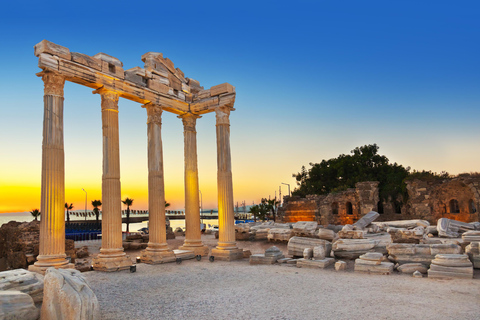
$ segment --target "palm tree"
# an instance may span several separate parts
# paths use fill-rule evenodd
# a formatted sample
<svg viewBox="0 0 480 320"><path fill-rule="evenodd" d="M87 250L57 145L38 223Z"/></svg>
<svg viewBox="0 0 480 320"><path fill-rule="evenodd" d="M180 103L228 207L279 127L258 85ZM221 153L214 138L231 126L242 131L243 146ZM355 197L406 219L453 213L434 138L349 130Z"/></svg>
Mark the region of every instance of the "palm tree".
<svg viewBox="0 0 480 320"><path fill-rule="evenodd" d="M67 211L67 223L71 222L70 221L69 210L73 209L74 207L72 202L69 206L68 203L65 203L65 207Z"/></svg>
<svg viewBox="0 0 480 320"><path fill-rule="evenodd" d="M130 207L133 203L134 199L126 198L121 202L126 205L127 205L127 209L126 213L127 215L127 219L126 223L127 225L126 232L129 233L129 223L130 211Z"/></svg>
<svg viewBox="0 0 480 320"><path fill-rule="evenodd" d="M38 217L41 215L41 211L40 213L39 209L34 209L31 211L30 212L35 219L35 221L38 221Z"/></svg>
<svg viewBox="0 0 480 320"><path fill-rule="evenodd" d="M95 200L91 201L91 203L94 208L93 210L96 216L96 223L100 222L99 221L99 211L98 207L102 205L102 204L101 200Z"/></svg>
<svg viewBox="0 0 480 320"><path fill-rule="evenodd" d="M165 208L170 207L171 204L166 201L165 202Z"/></svg>

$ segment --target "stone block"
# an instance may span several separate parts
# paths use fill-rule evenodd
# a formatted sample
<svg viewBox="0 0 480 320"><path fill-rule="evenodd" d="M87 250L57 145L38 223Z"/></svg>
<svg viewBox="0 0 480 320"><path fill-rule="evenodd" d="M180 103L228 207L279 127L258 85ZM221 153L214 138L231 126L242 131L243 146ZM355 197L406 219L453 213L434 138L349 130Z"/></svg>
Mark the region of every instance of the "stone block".
<svg viewBox="0 0 480 320"><path fill-rule="evenodd" d="M316 236L320 239L322 239L330 241L336 240L337 236L337 234L332 230L324 228L320 228L316 233Z"/></svg>
<svg viewBox="0 0 480 320"><path fill-rule="evenodd" d="M71 55L69 49L65 47L56 44L52 42L46 40L42 40L42 41L35 45L34 48L34 54L38 57L41 53L46 53L57 56L64 59L69 60L71 59Z"/></svg>
<svg viewBox="0 0 480 320"><path fill-rule="evenodd" d="M75 264L75 269L81 272L86 272L91 270L91 263L86 259L76 259Z"/></svg>
<svg viewBox="0 0 480 320"><path fill-rule="evenodd" d="M325 259L326 255L326 251L325 246L318 246L313 248L313 258L316 260L321 260Z"/></svg>
<svg viewBox="0 0 480 320"><path fill-rule="evenodd" d="M78 63L96 70L101 71L102 69L102 61L99 59L92 57L89 56L85 54L75 52L71 52L71 60Z"/></svg>
<svg viewBox="0 0 480 320"><path fill-rule="evenodd" d="M0 291L19 291L30 295L35 303L41 302L43 300L43 296L44 276L38 273L32 272L22 269L15 269L17 270L12 270L0 272Z"/></svg>
<svg viewBox="0 0 480 320"><path fill-rule="evenodd" d="M249 258L252 254L250 250L243 250L243 258Z"/></svg>
<svg viewBox="0 0 480 320"><path fill-rule="evenodd" d="M427 273L428 269L429 268L425 265L420 263L406 263L408 264L403 264L398 267L397 270L400 272L407 274L412 274L415 272L419 272L423 274Z"/></svg>
<svg viewBox="0 0 480 320"><path fill-rule="evenodd" d="M86 246L82 246L82 247L77 249L76 254L77 258L84 258L89 256L89 254L88 247Z"/></svg>
<svg viewBox="0 0 480 320"><path fill-rule="evenodd" d="M148 86L147 85L147 80L144 69L139 67L135 67L124 71L126 72L125 73L125 80L131 81L137 85L144 87Z"/></svg>
<svg viewBox="0 0 480 320"><path fill-rule="evenodd" d="M126 270L130 268L133 264L129 256L125 255L117 256L112 257L107 255L98 254L96 257L94 257L92 262L94 270L100 271L113 272L117 271Z"/></svg>
<svg viewBox="0 0 480 320"><path fill-rule="evenodd" d="M147 250L149 249L142 251L140 257L142 263L153 264L160 264L164 263L175 262L177 257L176 256L173 251L169 250L158 251L152 250Z"/></svg>
<svg viewBox="0 0 480 320"><path fill-rule="evenodd" d="M123 67L123 63L118 59L114 57L104 53L98 53L92 57L108 63L122 68Z"/></svg>
<svg viewBox="0 0 480 320"><path fill-rule="evenodd" d="M0 291L0 319L5 320L13 319L32 320L37 320L39 317L39 312L35 305L33 300L28 294L18 291Z"/></svg>
<svg viewBox="0 0 480 320"><path fill-rule="evenodd" d="M380 216L380 214L374 211L370 211L361 218L361 219L354 223L354 225L352 225L356 228L354 229L361 230L363 229L375 220Z"/></svg>
<svg viewBox="0 0 480 320"><path fill-rule="evenodd" d="M342 271L346 270L347 266L347 263L343 261L337 261L335 264L335 270L338 271Z"/></svg>
<svg viewBox="0 0 480 320"><path fill-rule="evenodd" d="M62 269L48 268L45 275L44 296L41 312L41 319L48 319L76 320L85 319L100 319L100 308L97 298L85 279L78 270L71 269L67 270Z"/></svg>
<svg viewBox="0 0 480 320"><path fill-rule="evenodd" d="M392 273L393 271L394 264L392 263L387 262L383 262L377 265L362 264L358 264L356 261L354 268L354 271L357 272L369 273L374 274L381 274L388 275Z"/></svg>
<svg viewBox="0 0 480 320"><path fill-rule="evenodd" d="M335 264L335 259L331 258L327 258L320 260L300 259L297 260L296 266L300 268L302 267L313 268L326 268L331 265Z"/></svg>
<svg viewBox="0 0 480 320"><path fill-rule="evenodd" d="M235 87L228 83L225 83L221 84L211 87L210 91L210 95L212 96L216 96L225 93L231 93L235 92Z"/></svg>
<svg viewBox="0 0 480 320"><path fill-rule="evenodd" d="M271 256L272 257L267 257L263 254L254 254L249 257L249 261L250 265L265 264L275 264L277 261L277 257Z"/></svg>
<svg viewBox="0 0 480 320"><path fill-rule="evenodd" d="M226 250L216 249L216 248L211 250L211 255L215 257L215 260L226 261L230 261L239 260L243 259L243 250L241 249Z"/></svg>
<svg viewBox="0 0 480 320"><path fill-rule="evenodd" d="M176 258L180 258L183 260L191 259L195 258L196 255L194 251L192 250L173 250L173 252Z"/></svg>
<svg viewBox="0 0 480 320"><path fill-rule="evenodd" d="M287 247L288 251L288 255L299 257L303 257L303 253L306 248L312 248L319 246L324 246L325 248L326 256L329 256L331 251L332 246L330 242L326 240L320 239L300 237L292 237L289 241Z"/></svg>
<svg viewBox="0 0 480 320"><path fill-rule="evenodd" d="M265 257L274 257L277 259L283 258L284 256L281 250L275 246L273 246L265 250Z"/></svg>

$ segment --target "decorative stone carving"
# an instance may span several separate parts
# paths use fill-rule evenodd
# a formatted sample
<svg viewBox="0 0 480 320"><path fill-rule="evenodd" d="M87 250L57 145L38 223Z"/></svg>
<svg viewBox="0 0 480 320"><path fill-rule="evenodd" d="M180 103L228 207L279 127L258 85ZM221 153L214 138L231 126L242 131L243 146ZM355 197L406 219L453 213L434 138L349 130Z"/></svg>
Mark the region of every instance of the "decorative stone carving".
<svg viewBox="0 0 480 320"><path fill-rule="evenodd" d="M44 95L52 95L64 97L64 89L65 77L55 72L42 72L41 75L44 82Z"/></svg>
<svg viewBox="0 0 480 320"><path fill-rule="evenodd" d="M49 268L46 272L44 284L44 300L42 305L41 314L41 319L60 320L100 319L100 310L97 298L85 279L78 270L68 270Z"/></svg>
<svg viewBox="0 0 480 320"><path fill-rule="evenodd" d="M199 118L201 118L201 116L195 115L191 113L186 113L183 115L177 117L183 120L182 121L184 127L184 131L192 131L196 133L196 120Z"/></svg>
<svg viewBox="0 0 480 320"><path fill-rule="evenodd" d="M163 111L162 107L157 105L151 104L147 104L143 106L146 108L148 117L147 120L147 124L153 123L159 126L161 126L162 122L161 119Z"/></svg>
<svg viewBox="0 0 480 320"><path fill-rule="evenodd" d="M118 93L104 89L99 89L97 93L101 94L101 107L102 111L106 111L106 110L110 111L114 111L118 112L118 103L119 97Z"/></svg>

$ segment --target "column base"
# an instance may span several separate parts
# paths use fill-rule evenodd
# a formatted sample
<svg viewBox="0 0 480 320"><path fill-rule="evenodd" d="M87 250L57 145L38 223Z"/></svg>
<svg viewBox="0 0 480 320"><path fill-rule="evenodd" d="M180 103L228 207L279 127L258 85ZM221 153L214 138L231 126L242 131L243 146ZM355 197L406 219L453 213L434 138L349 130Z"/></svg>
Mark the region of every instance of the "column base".
<svg viewBox="0 0 480 320"><path fill-rule="evenodd" d="M159 250L148 248L147 249L141 252L141 262L149 264L159 264L171 262L175 262L176 260L175 254L170 250Z"/></svg>
<svg viewBox="0 0 480 320"><path fill-rule="evenodd" d="M58 255L41 255L37 256L37 260L34 264L29 266L27 270L38 273L44 275L47 268L53 267L59 269L59 268L66 269L74 268L74 264L68 262L66 258L66 254L60 254Z"/></svg>
<svg viewBox="0 0 480 320"><path fill-rule="evenodd" d="M195 240L185 239L184 243L180 248L179 246L178 250L182 250L193 251L195 255L207 256L209 252L209 250L208 246L204 245L201 240Z"/></svg>
<svg viewBox="0 0 480 320"><path fill-rule="evenodd" d="M101 253L94 257L92 262L94 270L99 271L113 272L122 270L126 270L130 268L133 264L130 257L125 254L124 252L119 250L118 253L113 254L109 254ZM103 251L108 251L112 249L103 250Z"/></svg>
<svg viewBox="0 0 480 320"><path fill-rule="evenodd" d="M239 260L243 259L243 251L242 249L234 248L236 249L227 250L215 248L216 249L212 249L211 254L211 255L215 257L215 260L228 261Z"/></svg>

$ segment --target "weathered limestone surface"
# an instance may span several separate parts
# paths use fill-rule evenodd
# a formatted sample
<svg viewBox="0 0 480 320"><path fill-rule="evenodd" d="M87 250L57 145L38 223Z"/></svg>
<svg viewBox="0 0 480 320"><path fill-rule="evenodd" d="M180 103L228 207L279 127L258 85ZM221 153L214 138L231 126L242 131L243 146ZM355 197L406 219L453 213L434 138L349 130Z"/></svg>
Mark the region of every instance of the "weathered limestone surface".
<svg viewBox="0 0 480 320"><path fill-rule="evenodd" d="M43 298L44 276L38 273L32 272L22 269L17 269L8 271L0 272L0 291L20 291L29 294L32 298L35 303L41 302Z"/></svg>
<svg viewBox="0 0 480 320"><path fill-rule="evenodd" d="M325 258L321 260L314 260L302 258L297 260L296 265L297 267L302 268L300 267L315 268L326 268L331 265L335 264L335 259L333 258Z"/></svg>
<svg viewBox="0 0 480 320"><path fill-rule="evenodd" d="M40 221L35 221L22 223L20 222L11 221L0 226L0 271L22 268L27 268L28 265L33 263L29 257L34 258L38 255L39 247Z"/></svg>
<svg viewBox="0 0 480 320"><path fill-rule="evenodd" d="M302 237L311 237L315 236L315 232L318 228L318 224L316 222L308 221L297 221L293 226L293 231L295 236Z"/></svg>
<svg viewBox="0 0 480 320"><path fill-rule="evenodd" d="M45 274L44 289L44 299L41 310L41 315L42 319L57 320L61 320L100 319L100 310L98 301L94 293L89 286L86 280L78 270L66 270L49 268Z"/></svg>
<svg viewBox="0 0 480 320"><path fill-rule="evenodd" d="M320 239L328 240L329 241L333 241L337 239L338 237L336 233L332 230L325 228L319 228L317 232L316 231L316 236Z"/></svg>
<svg viewBox="0 0 480 320"><path fill-rule="evenodd" d="M370 251L374 251L378 241L370 239L340 239L335 241L332 246L332 250L336 258L350 259L354 259L365 253Z"/></svg>
<svg viewBox="0 0 480 320"><path fill-rule="evenodd" d="M364 239L365 233L365 231L363 230L355 230L353 225L345 225L342 229L342 230L338 232L338 234L339 238L344 239Z"/></svg>
<svg viewBox="0 0 480 320"><path fill-rule="evenodd" d="M369 212L359 220L353 224L354 228L358 230L362 230L375 220L380 216L380 214L374 211L371 211Z"/></svg>
<svg viewBox="0 0 480 320"><path fill-rule="evenodd" d="M408 274L412 274L415 272L419 272L423 274L427 273L428 267L421 263L406 263L408 264L403 264L398 267L397 270L403 273Z"/></svg>
<svg viewBox="0 0 480 320"><path fill-rule="evenodd" d="M418 225L416 228L410 229L390 227L386 230L391 236L393 243L420 243L421 240L425 238L426 234L425 232L425 228Z"/></svg>
<svg viewBox="0 0 480 320"><path fill-rule="evenodd" d="M472 262L468 258L467 254L438 254L432 262L428 271L428 278L473 278L473 269Z"/></svg>
<svg viewBox="0 0 480 320"><path fill-rule="evenodd" d="M473 263L473 267L477 269L480 269L480 242L472 242L466 247L465 252L469 257L470 261Z"/></svg>
<svg viewBox="0 0 480 320"><path fill-rule="evenodd" d="M314 247L321 246L325 247L325 252L326 256L329 256L332 248L331 242L321 239L308 238L300 237L292 237L289 241L287 247L288 251L288 255L296 257L303 257L304 250L307 248L311 248L313 250Z"/></svg>
<svg viewBox="0 0 480 320"><path fill-rule="evenodd" d="M250 256L249 258L249 262L251 265L262 264L273 264L277 262L278 260L283 259L285 258L283 254L280 249L275 246L273 246L267 249L266 249L264 254L255 254Z"/></svg>
<svg viewBox="0 0 480 320"><path fill-rule="evenodd" d="M437 223L437 228L439 236L443 237L456 238L460 237L460 234L468 231L472 231L476 230L476 225L474 224L453 220L445 218L440 218Z"/></svg>
<svg viewBox="0 0 480 320"><path fill-rule="evenodd" d="M273 228L275 229L270 229L268 232L267 239L270 241L287 241L292 237L294 236L293 230L289 228L287 229Z"/></svg>
<svg viewBox="0 0 480 320"><path fill-rule="evenodd" d="M429 222L425 220L396 220L394 221L374 222L371 223L377 225L380 227L385 229L385 230L390 227L399 228L407 228L405 229L414 228L420 226L425 228L431 225L430 224Z"/></svg>
<svg viewBox="0 0 480 320"><path fill-rule="evenodd" d="M35 305L33 300L30 295L22 292L13 290L14 291L0 291L0 319L11 320L17 319L26 320L35 320L39 318L39 312Z"/></svg>
<svg viewBox="0 0 480 320"><path fill-rule="evenodd" d="M462 234L462 238L464 241L473 242L479 242L480 240L480 231L468 231Z"/></svg>
<svg viewBox="0 0 480 320"><path fill-rule="evenodd" d="M453 244L406 244L402 243L400 244L392 244L387 246L389 256L389 260L393 261L400 264L413 263L422 263L428 267L437 254L458 254L462 253L462 249L459 245Z"/></svg>
<svg viewBox="0 0 480 320"><path fill-rule="evenodd" d="M389 262L382 262L383 256L381 253L375 252L369 252L361 256L357 259L356 258L355 263L354 272L362 272L378 274L391 274L393 271L394 264Z"/></svg>
<svg viewBox="0 0 480 320"><path fill-rule="evenodd" d="M343 261L337 261L335 264L335 270L338 271L342 271L346 270L347 266L347 263Z"/></svg>
<svg viewBox="0 0 480 320"><path fill-rule="evenodd" d="M174 256L175 254L175 259L177 259L179 258L183 260L191 259L195 258L196 255L194 251L190 250L183 250L175 249L177 250L173 250Z"/></svg>

